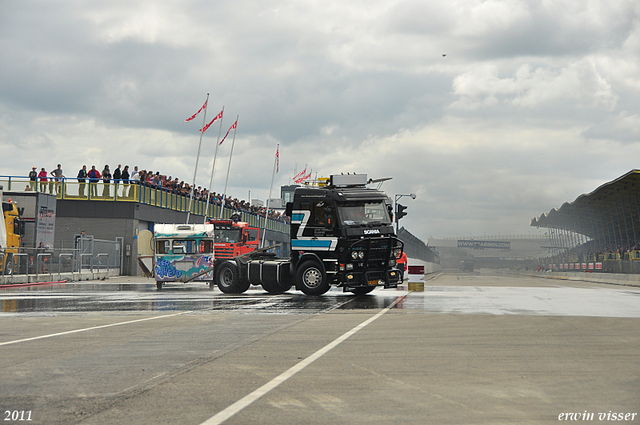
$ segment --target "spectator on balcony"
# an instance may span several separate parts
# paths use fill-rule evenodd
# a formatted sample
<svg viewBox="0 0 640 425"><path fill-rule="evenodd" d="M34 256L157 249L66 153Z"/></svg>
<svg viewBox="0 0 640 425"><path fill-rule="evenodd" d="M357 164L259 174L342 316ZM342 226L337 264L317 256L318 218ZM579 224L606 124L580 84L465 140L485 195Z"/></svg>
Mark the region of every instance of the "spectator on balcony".
<svg viewBox="0 0 640 425"><path fill-rule="evenodd" d="M95 168L95 165L93 165L91 170L88 173L89 180L90 184L90 196L93 197L97 197L97 184L101 176L100 172Z"/></svg>
<svg viewBox="0 0 640 425"><path fill-rule="evenodd" d="M52 185L54 184L53 180L55 180L56 194L57 195L61 193L62 191L63 178L66 177L63 175L63 171L61 168L61 164L57 164L57 168L50 172L50 173L54 178L50 183L50 193L52 193Z"/></svg>
<svg viewBox="0 0 640 425"><path fill-rule="evenodd" d="M120 183L122 170L121 169L121 164L118 164L117 168L114 170L112 175L114 182L115 187L115 191L114 194L117 195L118 191L118 187Z"/></svg>
<svg viewBox="0 0 640 425"><path fill-rule="evenodd" d="M32 167L32 169L29 173L30 185L30 187L32 191L36 191L37 189L37 178L38 174L36 170L36 167Z"/></svg>
<svg viewBox="0 0 640 425"><path fill-rule="evenodd" d="M79 195L80 197L84 197L85 183L88 176L86 168L86 165L83 165L81 169L79 171L77 177L79 184Z"/></svg>
<svg viewBox="0 0 640 425"><path fill-rule="evenodd" d="M40 183L40 192L46 192L47 184L48 179L47 178L48 174L43 166L38 174L38 176Z"/></svg>
<svg viewBox="0 0 640 425"><path fill-rule="evenodd" d="M128 197L132 198L134 196L136 188L140 181L140 174L138 168L138 166L134 166L133 174L131 175L130 180L131 186L129 189Z"/></svg>
<svg viewBox="0 0 640 425"><path fill-rule="evenodd" d="M102 197L106 198L110 196L110 183L112 176L112 175L107 164L105 166L102 172L102 177L104 185Z"/></svg>
<svg viewBox="0 0 640 425"><path fill-rule="evenodd" d="M129 177L130 179L129 172L129 167L130 166L126 165L125 166L121 173L121 178L123 185L122 197L126 197L127 195L128 190L127 190L129 183Z"/></svg>

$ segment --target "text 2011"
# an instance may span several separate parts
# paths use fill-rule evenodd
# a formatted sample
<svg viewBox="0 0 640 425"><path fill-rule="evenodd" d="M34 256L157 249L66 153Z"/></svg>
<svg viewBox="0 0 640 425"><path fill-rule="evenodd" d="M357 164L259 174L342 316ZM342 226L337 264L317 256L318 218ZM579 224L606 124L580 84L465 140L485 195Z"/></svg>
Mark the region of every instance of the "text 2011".
<svg viewBox="0 0 640 425"><path fill-rule="evenodd" d="M19 410L5 410L4 415L4 421L31 421L31 411Z"/></svg>

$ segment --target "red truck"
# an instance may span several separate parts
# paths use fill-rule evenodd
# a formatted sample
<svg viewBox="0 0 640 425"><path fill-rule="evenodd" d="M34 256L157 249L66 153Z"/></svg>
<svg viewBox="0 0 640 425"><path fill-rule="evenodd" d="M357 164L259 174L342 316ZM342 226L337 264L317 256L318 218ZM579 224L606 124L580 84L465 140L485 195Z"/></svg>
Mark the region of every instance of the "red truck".
<svg viewBox="0 0 640 425"><path fill-rule="evenodd" d="M254 227L249 227L249 223L231 220L213 219L208 222L214 224L214 246L215 258L233 258L256 250L259 246L259 229Z"/></svg>

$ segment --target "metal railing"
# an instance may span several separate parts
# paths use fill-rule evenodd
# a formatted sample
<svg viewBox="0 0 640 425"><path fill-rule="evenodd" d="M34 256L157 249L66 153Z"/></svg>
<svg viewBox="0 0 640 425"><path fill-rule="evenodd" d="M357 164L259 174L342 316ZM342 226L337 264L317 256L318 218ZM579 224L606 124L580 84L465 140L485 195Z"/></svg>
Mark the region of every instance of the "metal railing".
<svg viewBox="0 0 640 425"><path fill-rule="evenodd" d="M6 191L33 191L55 195L59 200L79 201L135 202L182 212L187 212L189 208L189 196L175 193L165 188L148 186L135 181L121 181L117 183L89 182L78 182L76 178L62 178L59 182L50 178L45 182L32 182L28 177L16 176L0 176L0 185L4 185ZM208 210L206 200L194 199L192 204L190 214L219 218L222 209L222 218L229 220L236 210L210 202ZM253 227L265 228L265 218L252 212L242 211L242 220L249 223ZM284 233L289 233L289 224L274 219L266 219L266 229Z"/></svg>
<svg viewBox="0 0 640 425"><path fill-rule="evenodd" d="M20 275L35 275L35 280L39 282L44 279L53 280L56 275L60 281L64 273L70 273L72 281L84 272L102 272L114 269L119 271L121 265L116 257L115 261L112 254L107 252L89 253L82 253L80 249L57 249L49 250L20 248L21 252L6 252L0 248L0 277L12 277Z"/></svg>

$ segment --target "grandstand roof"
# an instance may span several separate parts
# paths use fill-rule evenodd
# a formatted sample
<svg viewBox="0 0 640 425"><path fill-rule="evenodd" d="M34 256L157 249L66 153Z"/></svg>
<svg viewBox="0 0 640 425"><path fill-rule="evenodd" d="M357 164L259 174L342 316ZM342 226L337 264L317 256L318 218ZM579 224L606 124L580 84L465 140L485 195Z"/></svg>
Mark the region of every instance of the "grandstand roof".
<svg viewBox="0 0 640 425"><path fill-rule="evenodd" d="M549 212L531 220L531 226L568 230L588 236L592 239L615 240L632 243L640 233L640 170L633 170L618 178L602 185L590 193L581 195L572 202L566 202L558 209L553 209Z"/></svg>

